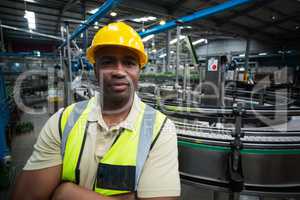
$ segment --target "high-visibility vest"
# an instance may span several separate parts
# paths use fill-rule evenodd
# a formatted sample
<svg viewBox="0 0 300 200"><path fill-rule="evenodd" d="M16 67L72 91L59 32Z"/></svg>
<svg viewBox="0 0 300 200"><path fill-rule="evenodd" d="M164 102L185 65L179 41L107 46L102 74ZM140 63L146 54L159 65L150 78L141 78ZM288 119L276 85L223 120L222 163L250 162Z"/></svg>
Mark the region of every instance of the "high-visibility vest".
<svg viewBox="0 0 300 200"><path fill-rule="evenodd" d="M166 116L140 101L141 111L136 118L133 131L125 129L120 133L111 148L107 151L99 162L97 174L94 186L94 191L103 195L108 196L127 193L136 191L138 184L145 162L152 147L159 136L161 130L166 120ZM63 112L60 119L61 145L61 154L63 162L62 171L62 181L69 181L78 184L80 183L80 172L79 168L83 150L85 145L88 117L89 114L92 110L92 105L95 98L90 99L92 100L79 102L68 106Z"/></svg>

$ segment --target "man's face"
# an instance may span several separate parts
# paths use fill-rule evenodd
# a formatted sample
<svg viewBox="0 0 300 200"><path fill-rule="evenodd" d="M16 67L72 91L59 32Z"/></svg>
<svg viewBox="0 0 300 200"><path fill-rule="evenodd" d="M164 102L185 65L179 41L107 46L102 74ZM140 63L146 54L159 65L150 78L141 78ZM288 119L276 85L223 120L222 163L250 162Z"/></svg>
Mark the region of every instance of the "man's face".
<svg viewBox="0 0 300 200"><path fill-rule="evenodd" d="M96 64L95 65L95 74L100 84L100 87L102 87L103 97L106 101L111 100L112 102L125 101L130 99L134 93L137 88L139 76L139 62L137 54L125 48L109 46L110 47L104 47L100 49L96 50L95 55Z"/></svg>

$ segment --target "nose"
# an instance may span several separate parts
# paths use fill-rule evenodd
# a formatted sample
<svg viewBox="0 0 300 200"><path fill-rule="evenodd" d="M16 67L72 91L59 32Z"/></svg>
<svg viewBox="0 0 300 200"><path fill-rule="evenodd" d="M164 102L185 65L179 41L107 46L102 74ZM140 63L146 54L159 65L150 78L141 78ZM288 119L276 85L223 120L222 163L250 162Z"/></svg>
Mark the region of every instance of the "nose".
<svg viewBox="0 0 300 200"><path fill-rule="evenodd" d="M118 77L122 77L121 78L125 76L126 76L126 72L124 66L120 60L118 60L115 67L113 71L113 75Z"/></svg>

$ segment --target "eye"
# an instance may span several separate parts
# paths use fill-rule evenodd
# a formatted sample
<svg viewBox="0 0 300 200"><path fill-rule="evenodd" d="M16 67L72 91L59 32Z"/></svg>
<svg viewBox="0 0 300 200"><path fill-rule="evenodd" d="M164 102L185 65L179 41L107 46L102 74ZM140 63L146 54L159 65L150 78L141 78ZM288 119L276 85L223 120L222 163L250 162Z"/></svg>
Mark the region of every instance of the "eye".
<svg viewBox="0 0 300 200"><path fill-rule="evenodd" d="M137 66L137 62L134 60L125 60L124 59L123 64L128 67L132 67Z"/></svg>
<svg viewBox="0 0 300 200"><path fill-rule="evenodd" d="M103 60L99 62L101 63L99 64L104 65L110 65L114 63L113 60Z"/></svg>

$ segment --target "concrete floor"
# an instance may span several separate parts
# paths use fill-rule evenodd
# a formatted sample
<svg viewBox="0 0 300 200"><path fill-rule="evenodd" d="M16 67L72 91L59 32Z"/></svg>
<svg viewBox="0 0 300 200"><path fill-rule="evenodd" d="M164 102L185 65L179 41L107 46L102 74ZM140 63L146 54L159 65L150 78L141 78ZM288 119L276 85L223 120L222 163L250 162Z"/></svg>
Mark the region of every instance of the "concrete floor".
<svg viewBox="0 0 300 200"><path fill-rule="evenodd" d="M45 123L49 117L49 114L47 113L40 115L33 115L25 113L24 113L21 118L22 123L23 122L29 122L33 123L34 129L34 130L28 133L23 134L15 136L14 137L11 146L12 152L11 150L12 160L11 181L11 185L12 187L7 191L0 191L0 200L4 200L8 199L9 194L11 190L14 185L16 177L21 171L31 154L33 150L33 146L35 143L40 131Z"/></svg>
<svg viewBox="0 0 300 200"><path fill-rule="evenodd" d="M16 176L20 173L27 160L30 156L32 152L34 143L35 143L40 131L45 123L49 117L48 113L41 115L31 115L26 113L22 115L21 121L28 122L32 122L34 126L34 130L32 132L16 136L14 138L12 142L12 155L13 159L12 164L12 169L11 182L13 187L15 180ZM213 191L200 188L196 186L189 185L182 183L182 195L180 200L229 200L228 194L224 193L214 193ZM273 198L260 198L252 196L241 196L239 200L274 200ZM0 200L4 200L8 199L11 188L7 191L0 191ZM276 200L297 200L292 198L278 198Z"/></svg>

